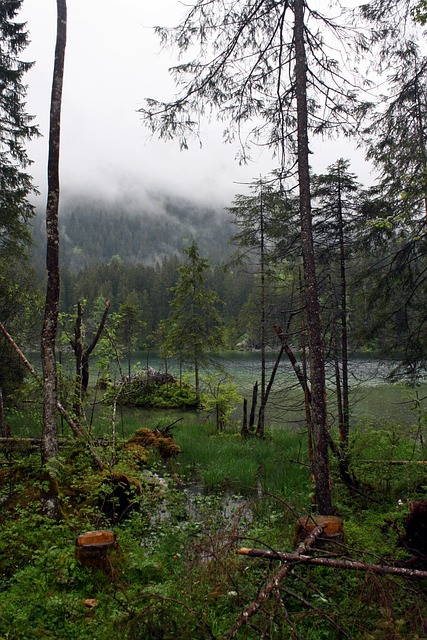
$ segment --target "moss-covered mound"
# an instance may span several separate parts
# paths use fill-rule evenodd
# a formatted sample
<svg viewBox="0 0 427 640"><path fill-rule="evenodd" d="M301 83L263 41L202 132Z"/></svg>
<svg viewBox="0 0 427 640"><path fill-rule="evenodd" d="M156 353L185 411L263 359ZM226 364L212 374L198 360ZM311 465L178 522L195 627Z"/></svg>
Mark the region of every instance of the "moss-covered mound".
<svg viewBox="0 0 427 640"><path fill-rule="evenodd" d="M108 389L105 396L105 400L110 402L115 399L118 404L150 408L192 409L197 407L195 390L191 385L179 381L168 373L157 371L149 367L129 376L124 377Z"/></svg>

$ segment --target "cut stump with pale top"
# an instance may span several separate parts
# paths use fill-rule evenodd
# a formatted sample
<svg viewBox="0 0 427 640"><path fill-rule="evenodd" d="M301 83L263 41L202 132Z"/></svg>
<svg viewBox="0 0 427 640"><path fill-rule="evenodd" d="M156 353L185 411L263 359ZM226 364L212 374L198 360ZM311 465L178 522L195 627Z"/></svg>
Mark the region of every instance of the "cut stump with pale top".
<svg viewBox="0 0 427 640"><path fill-rule="evenodd" d="M307 515L298 519L296 526L296 543L305 540L310 533L319 525L323 527L323 531L321 535L316 541L316 546L321 547L335 543L343 543L344 539L343 522L341 518L336 516Z"/></svg>
<svg viewBox="0 0 427 640"><path fill-rule="evenodd" d="M110 550L117 548L116 534L110 530L99 530L97 531L90 531L78 536L76 540L76 558L84 565L96 569L101 569L109 574L113 573L110 559L108 555Z"/></svg>

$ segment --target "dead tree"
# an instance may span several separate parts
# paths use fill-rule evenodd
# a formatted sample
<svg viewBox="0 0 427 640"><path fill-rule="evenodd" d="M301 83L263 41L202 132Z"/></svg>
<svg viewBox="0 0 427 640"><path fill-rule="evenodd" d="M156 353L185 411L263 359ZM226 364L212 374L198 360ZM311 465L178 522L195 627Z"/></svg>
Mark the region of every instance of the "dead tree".
<svg viewBox="0 0 427 640"><path fill-rule="evenodd" d="M89 359L99 340L104 329L111 302L108 299L105 304L104 310L96 332L92 340L89 345L84 345L83 330L83 309L80 300L77 305L77 314L74 329L74 339L69 340L75 356L76 364L75 398L73 409L77 416L82 416L82 400L87 391L89 383Z"/></svg>
<svg viewBox="0 0 427 640"><path fill-rule="evenodd" d="M50 518L59 519L59 506L58 489L52 462L58 459L57 405L57 379L55 347L57 330L60 287L59 258L59 229L58 220L60 185L59 178L60 136L62 94L64 70L66 39L67 13L66 0L57 0L57 32L51 98L49 140L48 173L48 191L46 213L46 228L47 244L46 255L47 283L44 319L41 340L41 354L43 377L43 458L48 489L43 491L42 499L44 511Z"/></svg>

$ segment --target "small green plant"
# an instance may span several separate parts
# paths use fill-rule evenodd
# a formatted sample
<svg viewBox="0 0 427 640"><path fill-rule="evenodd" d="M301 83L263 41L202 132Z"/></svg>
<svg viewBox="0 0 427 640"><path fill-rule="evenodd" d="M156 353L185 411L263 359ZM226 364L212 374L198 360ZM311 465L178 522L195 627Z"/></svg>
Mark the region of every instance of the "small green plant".
<svg viewBox="0 0 427 640"><path fill-rule="evenodd" d="M237 385L227 380L226 376L219 371L210 375L203 380L203 392L201 396L201 409L207 413L209 417L214 415L217 430L222 431L228 426L230 426L230 419L238 403L241 403L242 399L237 390Z"/></svg>

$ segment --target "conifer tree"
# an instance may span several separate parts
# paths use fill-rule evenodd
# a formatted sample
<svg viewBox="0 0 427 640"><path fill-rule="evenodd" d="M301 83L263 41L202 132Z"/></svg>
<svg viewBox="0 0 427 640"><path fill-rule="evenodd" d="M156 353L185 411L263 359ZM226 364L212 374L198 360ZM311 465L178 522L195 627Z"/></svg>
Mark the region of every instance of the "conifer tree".
<svg viewBox="0 0 427 640"><path fill-rule="evenodd" d="M30 241L29 222L34 214L34 209L28 199L36 191L27 170L30 163L25 146L26 142L38 135L38 129L33 123L33 117L27 113L25 102L26 89L22 79L34 63L22 61L21 56L28 44L28 35L24 23L16 21L23 0L0 0L0 7L0 170L0 318L15 336L23 330L23 319L26 314L26 307L35 304L31 293L34 283L29 284L29 273L28 264L24 267L21 263L26 256ZM21 381L23 376L21 365L7 342L1 336L0 341L0 389L5 397Z"/></svg>
<svg viewBox="0 0 427 640"><path fill-rule="evenodd" d="M382 259L371 268L373 285L371 298L373 310L374 330L387 334L387 342L394 350L404 354L399 371L415 379L427 367L427 345L425 337L425 315L424 304L427 288L426 269L427 243L427 58L423 53L424 35L417 22L423 23L425 3L412 0L373 0L360 8L362 18L367 19L372 35L370 45L374 55L375 69L382 79L387 78L384 95L380 95L380 103L370 102L363 104L360 113L364 117L361 136L367 147L367 155L378 169L380 181L375 194L376 203L386 203L386 207L380 206L383 217L374 219L378 208L372 200L364 209L373 212L369 227L376 226L381 230L384 241Z"/></svg>
<svg viewBox="0 0 427 640"><path fill-rule="evenodd" d="M25 145L27 141L38 135L38 129L33 123L33 117L26 112L25 98L26 88L23 82L23 76L34 64L30 62L24 62L19 57L28 45L28 35L24 23L15 21L23 0L1 0L0 5L0 39L1 43L0 62L0 175L1 182L0 215L0 259L22 252L30 241L28 222L34 214L34 209L28 199L35 191L30 175L26 171L30 164Z"/></svg>
<svg viewBox="0 0 427 640"><path fill-rule="evenodd" d="M170 289L172 296L170 307L170 315L163 325L166 337L162 346L162 350L178 357L183 362L191 362L194 369L196 400L200 403L200 367L207 359L210 353L223 345L223 335L222 324L218 307L220 303L217 293L208 288L206 282L206 272L209 267L208 261L200 256L197 244L193 242L184 252L188 259L186 263L179 267L179 278L176 286Z"/></svg>
<svg viewBox="0 0 427 640"><path fill-rule="evenodd" d="M142 111L145 121L163 138L177 138L182 148L187 148L189 136L200 131L200 118L213 112L221 120L227 121L223 135L227 141L237 139L240 144L241 160L247 159L252 144L264 144L274 149L280 158L282 175L293 175L299 187L301 241L304 269L304 294L307 313L312 390L315 451L314 469L318 510L326 515L332 511L328 453L328 437L323 336L313 242L309 163L309 132L324 133L336 128L345 129L349 126L348 115L354 99L354 88L341 73L339 61L332 57L333 43L344 59L343 40L349 42L348 34L338 22L311 8L306 0L243 0L236 2L229 0L198 0L177 29L157 29L165 44L177 45L181 53L189 52L194 46L200 55L173 68L172 72L181 91L168 103L150 99Z"/></svg>

